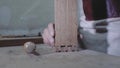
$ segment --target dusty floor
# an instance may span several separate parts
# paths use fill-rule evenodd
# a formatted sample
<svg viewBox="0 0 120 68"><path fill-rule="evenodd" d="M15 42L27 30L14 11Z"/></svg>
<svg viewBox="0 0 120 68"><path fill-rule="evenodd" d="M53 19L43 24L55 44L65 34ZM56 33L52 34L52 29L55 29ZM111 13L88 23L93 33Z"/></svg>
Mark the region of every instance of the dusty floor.
<svg viewBox="0 0 120 68"><path fill-rule="evenodd" d="M29 55L25 53L23 48L22 46L10 47L4 47L0 48L0 68L120 68L120 57L117 57L108 55L101 53L96 52L94 51L86 50L78 52L74 52L73 54L73 52L63 53L54 53L54 52L51 47L40 45L38 45L37 51L42 55L40 56Z"/></svg>

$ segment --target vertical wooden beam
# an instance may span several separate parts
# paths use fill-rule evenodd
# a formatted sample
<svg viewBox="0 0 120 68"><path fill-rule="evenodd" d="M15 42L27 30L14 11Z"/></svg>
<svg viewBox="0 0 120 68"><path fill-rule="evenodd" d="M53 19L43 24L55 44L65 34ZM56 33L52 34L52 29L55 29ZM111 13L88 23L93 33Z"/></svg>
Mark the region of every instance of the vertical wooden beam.
<svg viewBox="0 0 120 68"><path fill-rule="evenodd" d="M77 0L55 0L54 4L55 2L55 43L56 51L64 52L65 50L65 52L70 51L74 51L78 50L78 44L77 35L78 33L77 34L78 30L77 32L78 28L78 24L77 26L78 21L77 18L78 20L77 11L78 11L77 8L78 10L77 5Z"/></svg>

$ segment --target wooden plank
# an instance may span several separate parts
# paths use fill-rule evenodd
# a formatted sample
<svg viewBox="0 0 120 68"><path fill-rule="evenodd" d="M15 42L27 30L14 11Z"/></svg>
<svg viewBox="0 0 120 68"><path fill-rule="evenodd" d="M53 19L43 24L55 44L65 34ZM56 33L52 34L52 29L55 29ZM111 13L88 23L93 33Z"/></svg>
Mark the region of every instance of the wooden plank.
<svg viewBox="0 0 120 68"><path fill-rule="evenodd" d="M77 5L77 0L55 0L55 43L56 51L70 51L68 50L72 51L70 50L74 51L78 50L78 44L77 35L78 33L77 34L78 30L77 32L78 27L77 22L78 24L78 21L77 10L78 12L77 8L78 10Z"/></svg>
<svg viewBox="0 0 120 68"><path fill-rule="evenodd" d="M20 46L24 44L26 42L30 41L35 43L36 44L43 44L43 40L42 37L24 37L20 38L1 38L0 41L0 47L13 46Z"/></svg>

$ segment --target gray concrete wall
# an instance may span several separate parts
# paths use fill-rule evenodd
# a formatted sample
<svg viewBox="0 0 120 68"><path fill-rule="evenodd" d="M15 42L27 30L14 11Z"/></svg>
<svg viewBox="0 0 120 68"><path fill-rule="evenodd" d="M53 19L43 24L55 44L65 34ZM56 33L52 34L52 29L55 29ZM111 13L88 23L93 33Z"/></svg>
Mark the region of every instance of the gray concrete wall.
<svg viewBox="0 0 120 68"><path fill-rule="evenodd" d="M54 19L54 1L52 0L0 0L0 34L3 35L22 35L24 34L31 35L35 34L34 35L38 33L39 32L40 32L46 27L48 23L53 21Z"/></svg>

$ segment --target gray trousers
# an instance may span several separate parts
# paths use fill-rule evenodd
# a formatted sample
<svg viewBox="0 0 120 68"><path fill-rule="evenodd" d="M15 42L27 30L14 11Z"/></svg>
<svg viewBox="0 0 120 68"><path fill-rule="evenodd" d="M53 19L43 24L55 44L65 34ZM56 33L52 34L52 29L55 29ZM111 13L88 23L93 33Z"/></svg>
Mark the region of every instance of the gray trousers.
<svg viewBox="0 0 120 68"><path fill-rule="evenodd" d="M101 52L107 53L108 44L107 41L107 33L97 33L93 34L87 31L81 30L80 29L80 34L84 35L83 36L83 40L82 38L83 45L81 46L83 46L87 49L93 50Z"/></svg>
<svg viewBox="0 0 120 68"><path fill-rule="evenodd" d="M120 21L113 21L115 22L110 22L107 27L108 31L107 33L95 33L93 34L87 31L85 31L81 29L80 32L83 36L83 39L82 39L84 46L88 49L97 51L106 53L111 55L120 56Z"/></svg>

